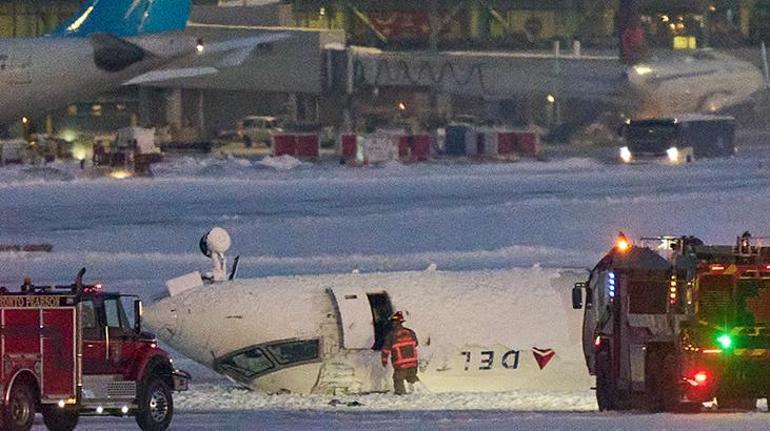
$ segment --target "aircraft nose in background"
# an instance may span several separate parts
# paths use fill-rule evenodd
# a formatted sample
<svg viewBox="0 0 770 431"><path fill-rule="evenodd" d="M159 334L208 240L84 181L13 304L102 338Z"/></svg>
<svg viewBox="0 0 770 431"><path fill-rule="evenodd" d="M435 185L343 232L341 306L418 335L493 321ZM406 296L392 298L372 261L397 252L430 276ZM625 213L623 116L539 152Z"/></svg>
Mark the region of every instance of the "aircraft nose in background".
<svg viewBox="0 0 770 431"><path fill-rule="evenodd" d="M164 340L168 340L172 339L177 335L178 327L178 315L175 304L168 299L164 299L146 308L144 312L143 319L144 324L149 328L160 338Z"/></svg>

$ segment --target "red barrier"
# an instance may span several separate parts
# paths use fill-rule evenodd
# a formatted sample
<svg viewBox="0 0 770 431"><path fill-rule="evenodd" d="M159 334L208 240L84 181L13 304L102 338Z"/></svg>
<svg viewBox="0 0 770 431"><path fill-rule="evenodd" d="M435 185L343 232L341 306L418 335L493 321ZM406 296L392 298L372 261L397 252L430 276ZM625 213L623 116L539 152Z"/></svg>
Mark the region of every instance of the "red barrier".
<svg viewBox="0 0 770 431"><path fill-rule="evenodd" d="M517 150L520 155L534 157L538 155L540 150L540 144L537 132L534 131L516 132Z"/></svg>
<svg viewBox="0 0 770 431"><path fill-rule="evenodd" d="M413 137L413 144L411 150L411 160L416 161L426 161L430 158L431 150L431 140L429 135L417 135Z"/></svg>
<svg viewBox="0 0 770 431"><path fill-rule="evenodd" d="M511 155L515 153L517 148L516 135L514 132L500 132L498 135L498 155Z"/></svg>
<svg viewBox="0 0 770 431"><path fill-rule="evenodd" d="M273 151L273 156L276 157L285 156L283 155L295 156L296 152L296 140L294 135L288 134L277 134L273 136L273 143L272 147Z"/></svg>
<svg viewBox="0 0 770 431"><path fill-rule="evenodd" d="M344 134L340 136L341 144L341 158L346 161L352 160L356 158L357 152L357 136L354 134Z"/></svg>
<svg viewBox="0 0 770 431"><path fill-rule="evenodd" d="M424 134L422 135L408 135L399 137L398 154L399 159L403 161L426 161L430 158L431 150L431 140L430 135Z"/></svg>
<svg viewBox="0 0 770 431"><path fill-rule="evenodd" d="M312 159L318 159L320 150L320 142L317 134L299 134L295 136L295 154L297 158Z"/></svg>

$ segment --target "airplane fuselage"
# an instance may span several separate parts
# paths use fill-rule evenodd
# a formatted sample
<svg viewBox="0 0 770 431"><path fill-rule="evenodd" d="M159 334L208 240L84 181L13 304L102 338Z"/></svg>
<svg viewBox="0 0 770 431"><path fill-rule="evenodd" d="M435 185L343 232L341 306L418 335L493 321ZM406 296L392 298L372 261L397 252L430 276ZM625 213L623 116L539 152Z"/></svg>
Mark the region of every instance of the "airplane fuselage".
<svg viewBox="0 0 770 431"><path fill-rule="evenodd" d="M61 108L71 103L88 98L120 85L131 78L163 65L179 57L195 52L196 39L179 33L171 33L122 40L105 35L97 35L87 38L57 38L7 39L0 42L0 124L5 124L19 120L22 116L31 116Z"/></svg>
<svg viewBox="0 0 770 431"><path fill-rule="evenodd" d="M360 393L390 390L392 369L381 367L378 343L384 335L383 323L395 309L407 312L406 326L415 330L419 338L420 377L430 391L472 391L545 390L562 391L586 390L591 385L580 350L580 318L571 312L569 292L578 275L551 270L516 269L503 271L350 274L246 279L200 286L162 300L146 310L145 321L158 336L183 354L246 387L270 393L289 391L295 393Z"/></svg>
<svg viewBox="0 0 770 431"><path fill-rule="evenodd" d="M633 118L663 117L691 113L713 114L738 105L750 102L753 96L764 89L764 80L760 70L750 63L716 51L704 50L685 54L673 54L631 67L628 72L629 84L638 97L637 103L632 104L635 108Z"/></svg>

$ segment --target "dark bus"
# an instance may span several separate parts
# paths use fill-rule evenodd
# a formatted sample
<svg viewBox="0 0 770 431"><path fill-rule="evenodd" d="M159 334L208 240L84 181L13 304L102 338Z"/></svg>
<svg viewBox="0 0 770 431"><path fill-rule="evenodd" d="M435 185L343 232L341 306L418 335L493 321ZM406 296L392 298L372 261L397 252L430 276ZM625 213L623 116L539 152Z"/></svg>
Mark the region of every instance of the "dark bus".
<svg viewBox="0 0 770 431"><path fill-rule="evenodd" d="M626 143L620 150L620 159L625 163L660 159L673 164L686 163L691 162L698 158L730 157L736 153L735 140L735 133L736 123L734 118L729 116L685 115L677 118L659 118L631 121L622 128L622 136Z"/></svg>

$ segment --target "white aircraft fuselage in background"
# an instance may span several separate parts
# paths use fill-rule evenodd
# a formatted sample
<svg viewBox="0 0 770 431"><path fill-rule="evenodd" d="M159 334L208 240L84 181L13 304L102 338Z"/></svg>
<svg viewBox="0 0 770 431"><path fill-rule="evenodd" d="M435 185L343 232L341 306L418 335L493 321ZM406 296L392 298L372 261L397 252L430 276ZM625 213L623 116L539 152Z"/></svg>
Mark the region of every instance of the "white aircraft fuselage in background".
<svg viewBox="0 0 770 431"><path fill-rule="evenodd" d="M754 96L760 93L765 87L765 80L760 70L749 62L740 60L728 54L707 49L688 52L674 53L629 67L628 72L628 81L634 92L629 104L635 108L633 119L672 116L689 113L713 114L738 105L752 102Z"/></svg>
<svg viewBox="0 0 770 431"><path fill-rule="evenodd" d="M180 32L120 39L100 32L84 38L61 38L7 39L0 41L0 92L3 96L0 106L0 124L17 121L24 116L34 116L98 94L121 85L132 78L159 67L181 57L195 54L197 43L195 38Z"/></svg>

